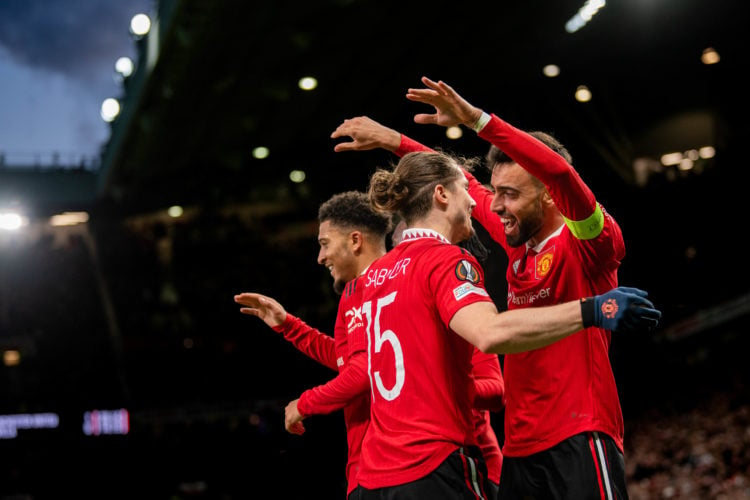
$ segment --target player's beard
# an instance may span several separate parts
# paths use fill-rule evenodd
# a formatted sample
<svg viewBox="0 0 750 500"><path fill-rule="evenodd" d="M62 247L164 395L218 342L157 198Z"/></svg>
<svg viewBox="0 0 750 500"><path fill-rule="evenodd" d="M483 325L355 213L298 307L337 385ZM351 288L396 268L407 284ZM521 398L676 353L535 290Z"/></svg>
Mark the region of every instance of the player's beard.
<svg viewBox="0 0 750 500"><path fill-rule="evenodd" d="M510 247L519 247L523 245L539 232L543 225L544 213L541 204L540 200L534 211L521 218L517 218L517 230L516 235L506 234L506 241Z"/></svg>

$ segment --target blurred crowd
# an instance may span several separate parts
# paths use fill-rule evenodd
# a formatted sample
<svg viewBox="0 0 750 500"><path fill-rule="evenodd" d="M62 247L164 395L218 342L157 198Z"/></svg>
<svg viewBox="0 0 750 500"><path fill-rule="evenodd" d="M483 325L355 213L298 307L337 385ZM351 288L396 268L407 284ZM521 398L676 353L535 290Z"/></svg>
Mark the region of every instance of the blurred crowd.
<svg viewBox="0 0 750 500"><path fill-rule="evenodd" d="M750 403L739 394L722 393L699 403L694 407L675 412L657 408L650 409L636 420L626 423L626 464L631 500L662 499L705 499L730 500L750 498Z"/></svg>

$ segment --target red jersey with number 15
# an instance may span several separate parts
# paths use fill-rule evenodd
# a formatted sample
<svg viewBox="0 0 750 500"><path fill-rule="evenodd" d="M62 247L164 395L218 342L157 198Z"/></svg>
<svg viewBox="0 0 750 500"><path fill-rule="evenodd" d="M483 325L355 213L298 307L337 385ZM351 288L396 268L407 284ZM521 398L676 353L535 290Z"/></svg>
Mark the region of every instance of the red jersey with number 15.
<svg viewBox="0 0 750 500"><path fill-rule="evenodd" d="M369 489L399 485L422 478L437 468L453 451L462 446L477 445L472 422L474 387L471 372L474 346L452 331L448 326L454 314L464 306L480 301L492 302L484 286L484 273L472 255L431 230L413 228L405 231L403 239L395 248L373 263L361 280L363 291L362 313L366 323L368 346L368 371L371 389L371 421L363 442L358 478L360 484Z"/></svg>

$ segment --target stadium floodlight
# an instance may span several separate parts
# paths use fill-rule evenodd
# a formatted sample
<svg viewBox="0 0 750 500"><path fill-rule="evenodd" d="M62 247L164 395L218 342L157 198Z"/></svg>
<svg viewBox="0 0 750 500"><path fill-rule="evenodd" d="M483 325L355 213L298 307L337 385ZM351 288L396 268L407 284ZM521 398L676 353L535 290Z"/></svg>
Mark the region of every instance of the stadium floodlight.
<svg viewBox="0 0 750 500"><path fill-rule="evenodd" d="M119 114L121 109L120 104L118 100L114 98L108 98L103 101L100 112L100 115L103 120L107 122L113 122Z"/></svg>
<svg viewBox="0 0 750 500"><path fill-rule="evenodd" d="M130 26L130 30L131 34L139 38L144 36L149 33L151 26L151 20L149 16L140 12L131 18Z"/></svg>

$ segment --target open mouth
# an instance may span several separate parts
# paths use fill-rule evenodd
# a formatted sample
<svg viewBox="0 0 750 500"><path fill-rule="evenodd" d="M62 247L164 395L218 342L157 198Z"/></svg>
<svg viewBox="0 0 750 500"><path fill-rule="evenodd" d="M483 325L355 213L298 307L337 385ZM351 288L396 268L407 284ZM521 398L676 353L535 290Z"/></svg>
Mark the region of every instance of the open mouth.
<svg viewBox="0 0 750 500"><path fill-rule="evenodd" d="M517 226L517 222L515 218L503 217L501 217L501 221L505 229L506 234L507 233L511 231Z"/></svg>

